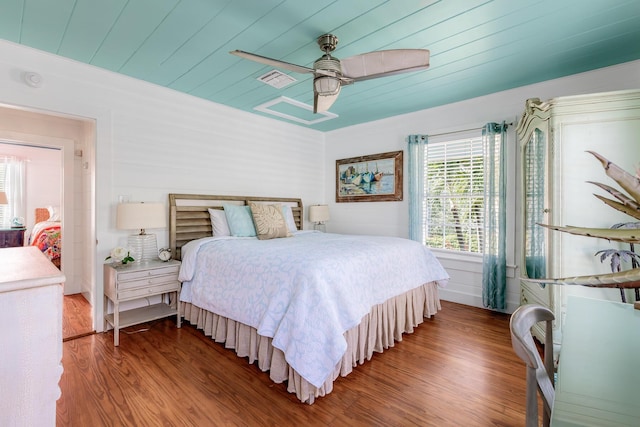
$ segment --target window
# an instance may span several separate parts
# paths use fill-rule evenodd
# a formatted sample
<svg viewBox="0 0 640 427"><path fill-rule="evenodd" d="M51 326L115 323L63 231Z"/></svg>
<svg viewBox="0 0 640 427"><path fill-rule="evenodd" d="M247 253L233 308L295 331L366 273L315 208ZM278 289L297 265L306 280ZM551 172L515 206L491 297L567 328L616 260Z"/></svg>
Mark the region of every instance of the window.
<svg viewBox="0 0 640 427"><path fill-rule="evenodd" d="M7 205L0 204L0 226L4 226L9 222L7 218L10 214L9 206ZM0 191L4 192L5 191L6 163L7 162L0 162Z"/></svg>
<svg viewBox="0 0 640 427"><path fill-rule="evenodd" d="M430 141L424 147L424 197L423 201L425 244L432 248L474 253L482 253L484 198L484 160L482 139L479 134L477 137L444 141Z"/></svg>
<svg viewBox="0 0 640 427"><path fill-rule="evenodd" d="M4 156L0 155L0 190L6 193L9 203L8 205L0 205L0 227L6 228L10 227L11 219L15 217L23 216L24 206L23 191L25 179L25 160L11 156Z"/></svg>

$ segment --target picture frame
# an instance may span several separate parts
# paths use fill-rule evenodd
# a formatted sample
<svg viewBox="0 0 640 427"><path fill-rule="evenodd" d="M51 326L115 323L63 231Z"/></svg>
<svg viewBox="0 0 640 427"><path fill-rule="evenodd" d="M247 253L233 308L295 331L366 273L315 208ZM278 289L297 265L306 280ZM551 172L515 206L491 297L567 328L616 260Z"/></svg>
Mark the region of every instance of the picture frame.
<svg viewBox="0 0 640 427"><path fill-rule="evenodd" d="M336 202L367 202L390 201L403 201L403 151L389 152L344 159L336 160Z"/></svg>

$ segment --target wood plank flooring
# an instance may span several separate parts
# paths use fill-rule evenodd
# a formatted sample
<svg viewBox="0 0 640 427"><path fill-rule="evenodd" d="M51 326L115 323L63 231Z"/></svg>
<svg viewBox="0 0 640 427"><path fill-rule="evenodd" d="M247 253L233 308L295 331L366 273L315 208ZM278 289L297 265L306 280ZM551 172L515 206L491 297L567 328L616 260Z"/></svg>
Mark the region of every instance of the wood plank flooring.
<svg viewBox="0 0 640 427"><path fill-rule="evenodd" d="M120 346L114 349L112 332L74 339L63 344L63 372L60 384L62 395L57 404L57 426L299 426L521 426L525 419L525 367L511 349L508 315L443 301L443 310L383 354L377 354L347 377L338 379L331 394L318 398L313 405L302 404L280 384L273 384L265 373L208 338L188 323L180 329L175 328L175 320L167 319L128 328L120 335Z"/></svg>
<svg viewBox="0 0 640 427"><path fill-rule="evenodd" d="M66 295L63 298L63 341L65 341L90 334L94 332L92 322L91 305L83 295L79 293L78 294Z"/></svg>

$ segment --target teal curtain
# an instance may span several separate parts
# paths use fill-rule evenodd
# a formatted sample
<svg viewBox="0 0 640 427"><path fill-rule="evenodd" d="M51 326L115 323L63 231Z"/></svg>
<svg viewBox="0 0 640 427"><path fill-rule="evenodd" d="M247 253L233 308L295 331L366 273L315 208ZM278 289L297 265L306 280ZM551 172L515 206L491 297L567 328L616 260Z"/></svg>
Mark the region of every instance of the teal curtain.
<svg viewBox="0 0 640 427"><path fill-rule="evenodd" d="M424 206L425 184L424 180L425 156L425 147L428 141L427 135L411 135L407 136L408 148L409 214L409 238L425 244L424 213Z"/></svg>
<svg viewBox="0 0 640 427"><path fill-rule="evenodd" d="M500 310L506 309L506 198L506 133L507 125L503 122L502 124L488 123L483 129L482 134L485 157L484 176L484 201L485 205L484 214L483 267L483 278L482 283L483 305L488 308Z"/></svg>

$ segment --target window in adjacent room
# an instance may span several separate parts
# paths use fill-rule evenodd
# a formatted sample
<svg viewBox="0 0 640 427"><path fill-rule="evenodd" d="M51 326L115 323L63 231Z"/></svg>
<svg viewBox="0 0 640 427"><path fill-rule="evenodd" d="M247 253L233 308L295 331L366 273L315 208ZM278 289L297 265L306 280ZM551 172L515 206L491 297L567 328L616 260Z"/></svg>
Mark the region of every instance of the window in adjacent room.
<svg viewBox="0 0 640 427"><path fill-rule="evenodd" d="M484 159L482 138L478 130L478 135L460 139L442 140L431 140L425 145L424 180L424 197L423 201L425 244L432 248L482 254L484 198Z"/></svg>
<svg viewBox="0 0 640 427"><path fill-rule="evenodd" d="M0 155L0 190L6 193L8 204L0 205L0 227L7 228L11 226L11 219L15 217L23 217L24 205L25 162L24 160L13 156L6 156Z"/></svg>
<svg viewBox="0 0 640 427"><path fill-rule="evenodd" d="M3 227L10 222L8 216L10 211L9 206L4 204L0 204L0 226ZM0 192L5 192L6 163L4 162L0 162Z"/></svg>

